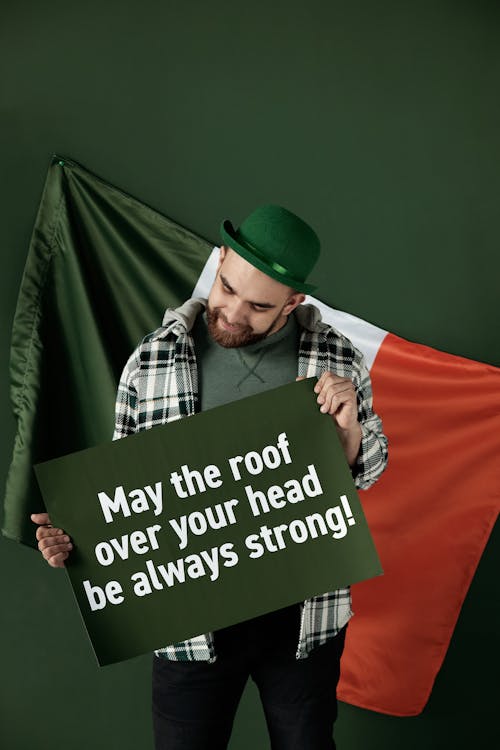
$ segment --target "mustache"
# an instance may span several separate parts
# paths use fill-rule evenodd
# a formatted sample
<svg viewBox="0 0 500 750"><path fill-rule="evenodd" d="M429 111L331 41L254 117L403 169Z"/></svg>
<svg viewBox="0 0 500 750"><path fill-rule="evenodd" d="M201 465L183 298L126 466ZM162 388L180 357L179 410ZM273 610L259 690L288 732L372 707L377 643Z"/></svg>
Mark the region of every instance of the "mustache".
<svg viewBox="0 0 500 750"><path fill-rule="evenodd" d="M228 319L220 309L221 308L214 308L210 310L207 310L207 314L215 321L220 317L226 324L232 326L236 326L236 330L240 333L249 333L253 331L253 330L249 325L245 324L237 323L235 324L229 323Z"/></svg>

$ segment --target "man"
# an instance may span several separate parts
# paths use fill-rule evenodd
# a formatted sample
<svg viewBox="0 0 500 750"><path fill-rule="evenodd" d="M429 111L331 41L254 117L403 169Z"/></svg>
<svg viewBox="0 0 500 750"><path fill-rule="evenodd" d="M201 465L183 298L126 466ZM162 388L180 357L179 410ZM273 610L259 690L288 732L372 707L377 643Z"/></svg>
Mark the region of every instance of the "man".
<svg viewBox="0 0 500 750"><path fill-rule="evenodd" d="M221 225L222 244L216 276L208 300L188 300L181 308L166 311L162 327L145 337L124 368L117 395L115 439L286 383L298 377L319 376L314 392L321 412L333 419L358 488L368 488L384 470L387 458L387 443L378 417L373 413L370 380L361 356L344 336L321 322L317 309L302 304L312 286L306 281L319 256L319 241L313 230L297 216L278 206L266 206L256 209L236 231L228 220ZM237 706L249 675L259 687L273 750L331 750L333 726L337 713L336 692L346 627L351 614L349 589L341 589L227 628L159 649L153 659L153 715L157 750L222 750L227 747ZM71 541L62 530L51 528L47 514L37 514L31 518L41 525L37 532L40 550L51 566L62 567L71 549Z"/></svg>

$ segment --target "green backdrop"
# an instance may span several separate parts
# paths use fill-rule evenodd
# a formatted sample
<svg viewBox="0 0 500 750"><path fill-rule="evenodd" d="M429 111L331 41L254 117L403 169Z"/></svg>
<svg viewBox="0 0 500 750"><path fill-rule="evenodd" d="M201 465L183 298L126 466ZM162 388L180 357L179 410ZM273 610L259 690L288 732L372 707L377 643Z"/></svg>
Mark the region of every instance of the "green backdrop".
<svg viewBox="0 0 500 750"><path fill-rule="evenodd" d="M133 3L128 0L80 3L7 0L2 6L0 33L0 155L2 214L0 225L0 346L1 482L8 467L14 424L8 401L8 346L15 303L33 222L51 153L67 154L100 176L205 237L216 241L221 217L238 221L255 205L270 201L284 204L307 218L324 241L318 276L329 280L320 293L325 301L408 338L475 359L500 365L500 339L497 320L500 272L498 199L500 183L500 5L491 0L359 1L322 0L239 3L229 0ZM0 544L2 671L0 694L0 741L8 750L71 746L73 750L151 747L149 720L149 661L147 657L100 670L95 667L64 573L47 568L35 552L1 539ZM400 720L341 705L337 734L339 748L486 748L495 729L497 679L491 668L500 624L497 601L498 531L490 541L463 608L445 663L423 715ZM267 747L265 724L254 686L250 684L237 717L230 750Z"/></svg>

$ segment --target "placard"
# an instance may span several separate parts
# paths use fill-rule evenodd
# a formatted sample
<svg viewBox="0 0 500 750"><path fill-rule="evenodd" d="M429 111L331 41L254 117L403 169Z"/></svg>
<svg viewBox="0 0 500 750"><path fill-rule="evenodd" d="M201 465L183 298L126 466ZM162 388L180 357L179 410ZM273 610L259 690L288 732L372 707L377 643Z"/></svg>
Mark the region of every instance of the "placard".
<svg viewBox="0 0 500 750"><path fill-rule="evenodd" d="M380 564L332 418L320 412L313 390L316 378L310 378L105 444L38 465L34 468L53 524L66 530L75 545L67 562L68 574L99 664L112 663L250 618L380 574Z"/></svg>

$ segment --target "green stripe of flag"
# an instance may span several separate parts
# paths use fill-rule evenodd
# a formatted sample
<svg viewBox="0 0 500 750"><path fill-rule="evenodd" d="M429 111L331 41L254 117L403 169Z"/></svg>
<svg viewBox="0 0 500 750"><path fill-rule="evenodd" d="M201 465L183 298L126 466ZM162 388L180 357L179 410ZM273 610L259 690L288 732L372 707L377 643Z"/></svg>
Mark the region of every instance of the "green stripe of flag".
<svg viewBox="0 0 500 750"><path fill-rule="evenodd" d="M44 510L32 464L110 440L112 435L115 392L120 373L132 350L146 333L159 327L166 306L176 306L190 296L212 245L137 200L101 180L72 161L55 156L50 166L32 236L14 320L11 351L11 398L17 425L12 461L7 478L3 535L34 547L34 528L29 519L30 513Z"/></svg>

